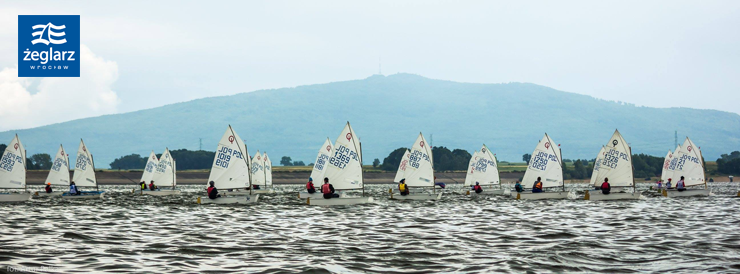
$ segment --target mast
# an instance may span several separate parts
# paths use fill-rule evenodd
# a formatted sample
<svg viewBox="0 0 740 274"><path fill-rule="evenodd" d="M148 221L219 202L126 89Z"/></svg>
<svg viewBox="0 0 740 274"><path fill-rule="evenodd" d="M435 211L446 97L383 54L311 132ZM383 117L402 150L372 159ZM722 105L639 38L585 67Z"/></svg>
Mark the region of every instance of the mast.
<svg viewBox="0 0 740 274"><path fill-rule="evenodd" d="M94 180L95 178L96 191L99 191L99 186L97 182L97 179L95 174L94 159L92 154L88 152L90 151L88 149L87 153L91 154L90 155L91 162L93 174Z"/></svg>
<svg viewBox="0 0 740 274"><path fill-rule="evenodd" d="M24 154L22 157L24 162L24 173L28 172L27 171L27 163L26 158L27 152L24 147L23 155ZM28 183L24 182L24 192L27 191L27 184ZM20 143L20 141L18 138L18 142ZM17 133L16 136L17 138Z"/></svg>

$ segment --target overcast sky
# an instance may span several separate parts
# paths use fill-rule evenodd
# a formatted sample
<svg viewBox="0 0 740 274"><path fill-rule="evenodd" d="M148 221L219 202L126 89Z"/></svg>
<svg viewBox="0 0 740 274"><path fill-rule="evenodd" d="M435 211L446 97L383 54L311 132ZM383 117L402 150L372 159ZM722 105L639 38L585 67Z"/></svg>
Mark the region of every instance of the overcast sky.
<svg viewBox="0 0 740 274"><path fill-rule="evenodd" d="M0 1L0 130L32 127L85 117L143 109L205 97L258 90L365 78L377 72L380 58L383 74L412 73L431 78L478 83L527 82L605 99L656 107L678 106L740 112L740 1L453 1L228 1L91 1L87 2L31 1ZM82 78L17 78L17 15L66 14L81 15Z"/></svg>

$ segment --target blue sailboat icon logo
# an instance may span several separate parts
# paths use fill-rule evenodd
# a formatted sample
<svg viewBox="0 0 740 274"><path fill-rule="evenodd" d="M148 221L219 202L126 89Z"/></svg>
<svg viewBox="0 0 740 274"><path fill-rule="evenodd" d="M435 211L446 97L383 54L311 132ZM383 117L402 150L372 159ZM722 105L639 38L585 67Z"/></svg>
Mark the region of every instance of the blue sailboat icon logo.
<svg viewBox="0 0 740 274"><path fill-rule="evenodd" d="M65 38L58 40L51 38L54 37L61 37L65 35L65 31L59 32L55 32L51 30L63 30L67 27L64 25L58 26L54 25L50 22L45 25L35 25L32 27L34 30L41 29L41 30L33 32L31 36L38 36L38 38L31 41L34 45L38 43L42 43L46 45L53 44L63 44L67 42ZM48 40L43 38L43 35L46 30Z"/></svg>

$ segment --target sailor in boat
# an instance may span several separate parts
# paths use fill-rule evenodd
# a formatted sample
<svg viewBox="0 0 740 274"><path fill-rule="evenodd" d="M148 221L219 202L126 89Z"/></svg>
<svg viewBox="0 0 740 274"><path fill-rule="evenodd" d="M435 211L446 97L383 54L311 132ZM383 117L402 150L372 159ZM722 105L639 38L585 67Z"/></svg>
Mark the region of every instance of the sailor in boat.
<svg viewBox="0 0 740 274"><path fill-rule="evenodd" d="M666 189L670 189L672 187L672 183L670 182L672 182L672 178L668 178L668 182L666 182Z"/></svg>
<svg viewBox="0 0 740 274"><path fill-rule="evenodd" d="M209 182L210 186L207 189L208 197L211 199L216 199L220 197L221 197L218 193L218 191L216 187L214 186L215 184L214 180Z"/></svg>
<svg viewBox="0 0 740 274"><path fill-rule="evenodd" d="M50 182L47 182L47 184L45 188L46 193L52 193L52 189L51 184Z"/></svg>
<svg viewBox="0 0 740 274"><path fill-rule="evenodd" d="M657 183L657 187L658 189L662 189L662 180L658 180Z"/></svg>
<svg viewBox="0 0 740 274"><path fill-rule="evenodd" d="M255 190L259 190L260 188L260 186L258 185L252 185L252 189Z"/></svg>
<svg viewBox="0 0 740 274"><path fill-rule="evenodd" d="M399 181L399 186L398 186L400 194L403 196L405 196L409 194L409 189L407 185L405 183L405 178Z"/></svg>
<svg viewBox="0 0 740 274"><path fill-rule="evenodd" d="M70 183L70 187L69 194L72 195L79 195L81 194L77 188L74 182L75 181L71 181Z"/></svg>
<svg viewBox="0 0 740 274"><path fill-rule="evenodd" d="M158 189L158 187L154 184L154 180L152 180L149 185L149 189L150 191L154 191Z"/></svg>
<svg viewBox="0 0 740 274"><path fill-rule="evenodd" d="M446 184L442 182L438 182L436 181L437 177L435 175L434 178L435 183L434 184L436 188L438 186L443 189L446 187Z"/></svg>
<svg viewBox="0 0 740 274"><path fill-rule="evenodd" d="M602 194L606 195L610 194L611 186L610 188L610 183L608 182L608 178L605 178L603 184L602 182L601 188Z"/></svg>
<svg viewBox="0 0 740 274"><path fill-rule="evenodd" d="M684 180L684 176L681 176L679 181L677 182L676 187L677 191L681 192L685 190L686 190Z"/></svg>
<svg viewBox="0 0 740 274"><path fill-rule="evenodd" d="M516 192L520 193L524 191L523 186L522 186L520 181L518 180L517 179L515 186L515 188Z"/></svg>
<svg viewBox="0 0 740 274"><path fill-rule="evenodd" d="M322 186L321 190L325 199L329 199L334 198L339 196L335 194L335 190L333 186L329 182L328 176L324 178L324 183Z"/></svg>
<svg viewBox="0 0 740 274"><path fill-rule="evenodd" d="M533 186L532 193L539 193L543 192L543 185L541 181L541 177L538 177Z"/></svg>
<svg viewBox="0 0 740 274"><path fill-rule="evenodd" d="M313 183L313 180L310 176L309 179L306 185L306 189L309 194L312 194L316 192L316 191L315 187Z"/></svg>
<svg viewBox="0 0 740 274"><path fill-rule="evenodd" d="M483 193L483 191L480 185L479 186L479 182L476 182L474 186L472 188L475 192L476 193L480 194L482 191Z"/></svg>
<svg viewBox="0 0 740 274"><path fill-rule="evenodd" d="M143 191L147 189L147 187L145 181L141 181L140 184L141 191Z"/></svg>

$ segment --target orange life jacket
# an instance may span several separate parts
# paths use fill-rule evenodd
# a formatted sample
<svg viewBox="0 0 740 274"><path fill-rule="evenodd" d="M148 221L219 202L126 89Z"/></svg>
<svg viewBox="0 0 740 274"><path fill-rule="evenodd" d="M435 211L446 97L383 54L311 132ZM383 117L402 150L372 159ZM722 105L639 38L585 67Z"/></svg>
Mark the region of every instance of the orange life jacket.
<svg viewBox="0 0 740 274"><path fill-rule="evenodd" d="M535 188L542 189L542 182L540 181L541 182L537 182L535 186Z"/></svg>

